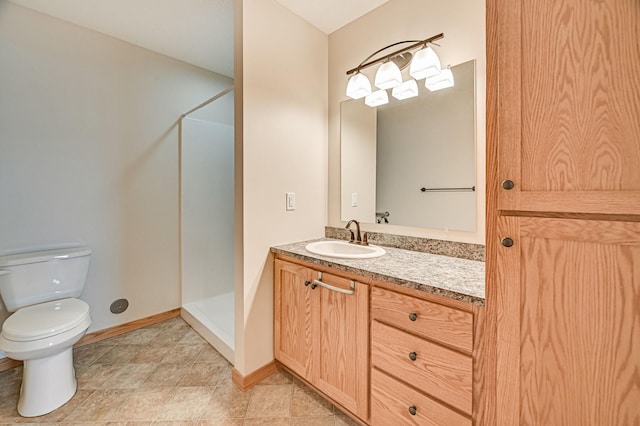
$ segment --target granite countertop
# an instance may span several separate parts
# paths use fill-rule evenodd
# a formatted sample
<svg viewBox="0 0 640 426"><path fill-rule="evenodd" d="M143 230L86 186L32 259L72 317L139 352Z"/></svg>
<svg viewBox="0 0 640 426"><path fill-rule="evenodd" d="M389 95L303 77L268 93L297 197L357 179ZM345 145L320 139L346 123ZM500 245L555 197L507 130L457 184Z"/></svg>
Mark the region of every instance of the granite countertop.
<svg viewBox="0 0 640 426"><path fill-rule="evenodd" d="M485 299L485 266L484 262L381 246L386 250L386 254L381 257L368 259L345 259L322 256L311 253L305 249L306 245L314 241L331 240L326 238L312 240L272 247L271 252L280 254L347 272L388 282L469 303L484 306Z"/></svg>

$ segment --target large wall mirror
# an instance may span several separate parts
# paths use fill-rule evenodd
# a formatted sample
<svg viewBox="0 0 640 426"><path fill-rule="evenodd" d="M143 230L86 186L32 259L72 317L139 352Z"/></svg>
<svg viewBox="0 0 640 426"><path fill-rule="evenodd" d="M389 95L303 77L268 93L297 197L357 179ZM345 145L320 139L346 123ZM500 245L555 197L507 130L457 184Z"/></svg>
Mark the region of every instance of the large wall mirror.
<svg viewBox="0 0 640 426"><path fill-rule="evenodd" d="M341 103L341 220L355 219L365 223L385 223L413 227L472 232L476 231L477 192L476 188L476 116L475 59L452 67L455 83L453 87L433 92L426 89L421 80L419 96L400 101L391 97L388 104L374 108L367 107L362 100L349 100Z"/></svg>

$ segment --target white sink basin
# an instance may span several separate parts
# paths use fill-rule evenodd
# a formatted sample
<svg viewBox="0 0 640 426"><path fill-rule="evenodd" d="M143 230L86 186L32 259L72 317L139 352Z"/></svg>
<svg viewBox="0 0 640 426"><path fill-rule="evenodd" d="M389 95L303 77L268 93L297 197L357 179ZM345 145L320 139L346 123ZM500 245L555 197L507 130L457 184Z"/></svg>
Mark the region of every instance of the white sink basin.
<svg viewBox="0 0 640 426"><path fill-rule="evenodd" d="M330 240L326 241L319 241L310 243L305 247L307 251L319 255L340 258L356 259L375 258L383 255L387 252L383 248L373 245L364 246L364 245L353 244L343 241L337 241Z"/></svg>

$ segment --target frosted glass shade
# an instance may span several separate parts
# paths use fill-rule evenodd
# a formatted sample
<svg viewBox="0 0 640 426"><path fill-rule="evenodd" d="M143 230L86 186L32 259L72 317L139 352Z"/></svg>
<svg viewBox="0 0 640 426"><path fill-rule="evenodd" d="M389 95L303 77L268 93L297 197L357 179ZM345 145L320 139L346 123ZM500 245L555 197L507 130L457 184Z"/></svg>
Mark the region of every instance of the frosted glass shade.
<svg viewBox="0 0 640 426"><path fill-rule="evenodd" d="M395 63L388 61L381 65L376 73L374 85L379 88L384 90L396 87L402 84L402 78L401 71Z"/></svg>
<svg viewBox="0 0 640 426"><path fill-rule="evenodd" d="M368 95L372 92L371 84L366 76L359 72L350 77L348 81L346 93L347 96L354 99L359 99Z"/></svg>
<svg viewBox="0 0 640 426"><path fill-rule="evenodd" d="M435 91L454 86L454 79L451 69L447 68L442 70L439 74L431 77L426 78L425 83L426 88L431 91Z"/></svg>
<svg viewBox="0 0 640 426"><path fill-rule="evenodd" d="M402 83L400 86L393 88L392 92L392 96L397 99L401 100L417 96L418 94L418 87L416 81L411 79Z"/></svg>
<svg viewBox="0 0 640 426"><path fill-rule="evenodd" d="M389 100L386 90L378 90L365 97L365 104L371 107L376 107L382 105L387 104Z"/></svg>
<svg viewBox="0 0 640 426"><path fill-rule="evenodd" d="M433 76L439 74L441 71L441 64L438 56L431 47L427 47L415 53L410 66L410 75L417 80Z"/></svg>

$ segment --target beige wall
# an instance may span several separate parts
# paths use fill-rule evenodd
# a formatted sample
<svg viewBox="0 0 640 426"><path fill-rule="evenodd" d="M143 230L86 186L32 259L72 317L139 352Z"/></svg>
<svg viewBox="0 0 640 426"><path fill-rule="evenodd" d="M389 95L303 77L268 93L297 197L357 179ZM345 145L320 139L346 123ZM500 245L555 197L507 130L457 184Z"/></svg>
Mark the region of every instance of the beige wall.
<svg viewBox="0 0 640 426"><path fill-rule="evenodd" d="M242 66L236 61L236 85L241 81L242 110L241 115L243 163L242 251L243 266L235 290L243 295L243 300L237 300L235 368L242 374L250 373L273 359L273 270L269 246L323 236L326 222L327 142L327 59L328 37L273 0L244 0L237 7L242 8L242 33L236 35L236 55L240 41L242 48ZM285 211L285 192L296 192L296 211Z"/></svg>
<svg viewBox="0 0 640 426"><path fill-rule="evenodd" d="M90 272L82 298L89 303L93 320L90 330L102 329L175 308L180 306L178 250L178 195L177 120L179 115L228 86L231 80L210 72L23 8L6 1L0 1L0 193L0 252L76 243L87 244L93 249ZM117 298L129 298L130 308L118 316L110 313L109 305Z"/></svg>
<svg viewBox="0 0 640 426"><path fill-rule="evenodd" d="M454 65L473 59L477 59L477 150L477 172L476 183L478 198L477 220L478 232L473 233L433 230L387 225L364 225L363 229L402 234L477 243L484 243L485 142L485 74L486 70L485 51L485 2L466 0L439 1L433 0L393 0L333 33L329 37L329 189L328 224L332 226L345 226L340 217L340 103L346 99L345 92L347 78L345 72L356 66L371 53L387 45L398 41L423 39L442 32L446 35L439 43L442 47L436 49L444 65ZM349 162L359 161L350 158Z"/></svg>

